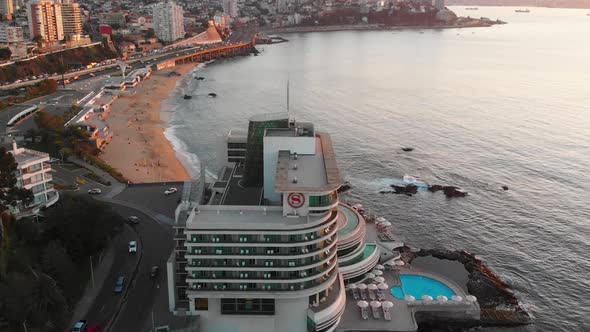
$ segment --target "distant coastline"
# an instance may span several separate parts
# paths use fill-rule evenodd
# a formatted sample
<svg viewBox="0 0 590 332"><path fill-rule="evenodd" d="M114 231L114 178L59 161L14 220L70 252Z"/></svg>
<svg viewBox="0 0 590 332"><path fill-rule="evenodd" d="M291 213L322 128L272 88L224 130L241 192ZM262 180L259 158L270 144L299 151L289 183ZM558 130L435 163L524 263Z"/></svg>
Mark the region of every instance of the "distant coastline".
<svg viewBox="0 0 590 332"><path fill-rule="evenodd" d="M584 9L590 9L590 1L584 0L447 0L447 6L515 6L536 7L559 8Z"/></svg>
<svg viewBox="0 0 590 332"><path fill-rule="evenodd" d="M263 29L261 32L268 34L289 33L325 32L342 31L356 31L403 30L407 30L446 29L468 28L485 27L489 27L498 24L504 24L507 22L497 21L485 21L477 20L477 22L473 22L466 24L451 24L429 25L396 26L391 26L379 24L368 24L346 25L311 26L298 26L286 27Z"/></svg>

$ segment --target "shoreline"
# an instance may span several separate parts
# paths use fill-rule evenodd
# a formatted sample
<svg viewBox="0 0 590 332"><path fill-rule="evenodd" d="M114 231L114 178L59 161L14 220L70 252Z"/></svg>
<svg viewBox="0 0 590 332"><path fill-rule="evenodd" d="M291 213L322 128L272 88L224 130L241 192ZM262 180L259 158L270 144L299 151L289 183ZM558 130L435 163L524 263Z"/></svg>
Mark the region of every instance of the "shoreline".
<svg viewBox="0 0 590 332"><path fill-rule="evenodd" d="M165 133L168 128L168 119L163 118L163 108L167 106L165 101L169 99L176 86L197 65L193 64L179 65L159 71L153 71L150 78L142 82L133 89L134 95L121 95L111 106L110 115L104 120L114 133L113 138L101 154L99 158L118 170L132 183L141 183L190 180L191 175L180 159L177 151ZM174 71L181 75L167 76Z"/></svg>
<svg viewBox="0 0 590 332"><path fill-rule="evenodd" d="M466 24L460 25L449 25L427 26L388 26L379 24L357 25L339 25L317 26L301 26L278 28L273 28L260 31L270 35L274 34L293 33L331 32L340 31L388 31L411 30L435 30L452 29L475 28L491 27L495 25L505 24L505 22L501 22L492 21L493 23Z"/></svg>

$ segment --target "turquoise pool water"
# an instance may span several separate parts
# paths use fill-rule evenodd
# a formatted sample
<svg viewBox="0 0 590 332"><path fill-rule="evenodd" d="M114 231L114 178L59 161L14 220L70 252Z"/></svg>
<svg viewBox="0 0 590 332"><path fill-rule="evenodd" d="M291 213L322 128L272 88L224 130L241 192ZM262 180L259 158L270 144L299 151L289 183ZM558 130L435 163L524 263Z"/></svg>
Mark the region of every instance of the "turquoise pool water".
<svg viewBox="0 0 590 332"><path fill-rule="evenodd" d="M402 299L407 295L411 295L419 300L425 295L431 295L435 300L437 296L443 295L450 299L455 293L451 288L440 282L431 278L417 275L408 274L400 275L401 285L391 288L391 294L397 298Z"/></svg>

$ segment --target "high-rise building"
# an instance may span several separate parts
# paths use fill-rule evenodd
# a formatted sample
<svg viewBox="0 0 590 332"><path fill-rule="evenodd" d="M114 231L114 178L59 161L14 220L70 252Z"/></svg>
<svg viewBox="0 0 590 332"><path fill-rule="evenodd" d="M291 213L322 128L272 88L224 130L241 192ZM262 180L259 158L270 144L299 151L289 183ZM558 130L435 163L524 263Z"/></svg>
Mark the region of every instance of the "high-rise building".
<svg viewBox="0 0 590 332"><path fill-rule="evenodd" d="M3 25L0 25L0 43L15 43L24 41L24 35L22 27Z"/></svg>
<svg viewBox="0 0 590 332"><path fill-rule="evenodd" d="M445 0L434 0L434 5L436 9L441 10L445 8Z"/></svg>
<svg viewBox="0 0 590 332"><path fill-rule="evenodd" d="M153 9L153 21L155 34L161 41L171 42L183 38L185 34L184 28L183 9L174 2L172 1L157 3Z"/></svg>
<svg viewBox="0 0 590 332"><path fill-rule="evenodd" d="M0 15L4 18L12 18L12 17L14 13L14 0L0 0Z"/></svg>
<svg viewBox="0 0 590 332"><path fill-rule="evenodd" d="M28 18L30 37L32 38L40 36L44 42L56 42L64 39L63 24L62 19L61 4L46 0L39 0L41 1L29 3L28 8Z"/></svg>
<svg viewBox="0 0 590 332"><path fill-rule="evenodd" d="M185 183L180 204L176 211L175 237L176 247L167 264L170 310L199 316L202 331L333 331L339 323L345 309L346 297L345 282L357 282L375 267L381 255L379 246L374 243L366 243L366 225L362 216L351 207L340 202L337 190L341 183L334 149L329 134L316 131L313 124L291 120L286 113L251 117L247 133L232 130L222 141L224 154L220 156L224 164L217 182L206 186L203 181Z"/></svg>
<svg viewBox="0 0 590 332"><path fill-rule="evenodd" d="M80 6L79 4L71 0L63 0L61 4L61 10L63 26L63 32L66 37L69 38L74 35L79 35L83 33L83 29Z"/></svg>
<svg viewBox="0 0 590 332"><path fill-rule="evenodd" d="M238 9L237 0L223 0L222 7L223 5L223 10L225 14L231 17L235 17L239 16Z"/></svg>

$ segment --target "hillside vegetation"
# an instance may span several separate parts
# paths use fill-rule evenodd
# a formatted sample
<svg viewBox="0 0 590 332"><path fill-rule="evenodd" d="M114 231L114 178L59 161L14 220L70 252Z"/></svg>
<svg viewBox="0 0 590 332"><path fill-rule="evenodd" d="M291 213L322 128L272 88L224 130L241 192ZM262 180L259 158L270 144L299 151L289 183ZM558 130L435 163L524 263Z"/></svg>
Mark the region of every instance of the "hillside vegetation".
<svg viewBox="0 0 590 332"><path fill-rule="evenodd" d="M87 65L94 62L99 62L108 59L116 58L118 56L109 49L105 48L101 45L96 46L76 48L57 53L40 56L31 60L17 62L11 65L0 67L0 82L6 82L47 73L61 73L63 69L67 70L73 68ZM62 54L63 56L63 67L62 64Z"/></svg>

